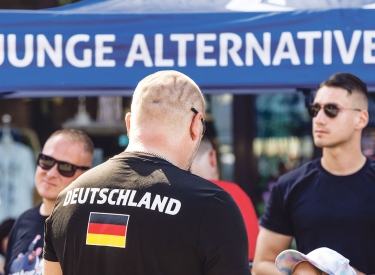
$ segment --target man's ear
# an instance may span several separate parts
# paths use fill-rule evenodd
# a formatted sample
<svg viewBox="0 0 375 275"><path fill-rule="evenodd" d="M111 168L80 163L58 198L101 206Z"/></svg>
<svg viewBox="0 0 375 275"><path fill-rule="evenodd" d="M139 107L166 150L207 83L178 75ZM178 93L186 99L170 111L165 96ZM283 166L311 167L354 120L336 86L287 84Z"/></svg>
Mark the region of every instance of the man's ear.
<svg viewBox="0 0 375 275"><path fill-rule="evenodd" d="M200 128L201 120L203 117L203 116L202 112L197 112L199 113L195 114L191 122L190 129L190 131L191 137L193 141L201 137L203 129L203 127L201 131Z"/></svg>
<svg viewBox="0 0 375 275"><path fill-rule="evenodd" d="M128 112L125 117L125 121L127 130L127 136L130 137L130 124L131 114L132 113Z"/></svg>
<svg viewBox="0 0 375 275"><path fill-rule="evenodd" d="M369 116L368 111L365 110L361 110L359 115L359 119L357 125L358 128L362 130L363 129L366 127L369 121Z"/></svg>

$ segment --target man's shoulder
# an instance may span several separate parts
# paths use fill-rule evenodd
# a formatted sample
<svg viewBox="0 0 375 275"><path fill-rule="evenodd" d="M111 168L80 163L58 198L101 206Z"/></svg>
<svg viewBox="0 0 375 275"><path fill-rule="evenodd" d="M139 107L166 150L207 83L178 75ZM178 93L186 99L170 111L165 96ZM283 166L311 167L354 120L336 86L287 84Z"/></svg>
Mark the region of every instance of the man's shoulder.
<svg viewBox="0 0 375 275"><path fill-rule="evenodd" d="M34 218L39 216L40 215L39 209L40 211L41 204L39 204L27 210L20 215L17 219L17 221L21 221L27 219L34 219Z"/></svg>
<svg viewBox="0 0 375 275"><path fill-rule="evenodd" d="M39 212L40 206L40 204L36 206L27 210L23 213L17 218L13 228L15 231L24 230L33 230L34 228L38 228L43 227L44 223L46 217L41 216Z"/></svg>
<svg viewBox="0 0 375 275"><path fill-rule="evenodd" d="M367 158L368 163L368 167L372 170L371 171L375 173L375 159L373 158Z"/></svg>
<svg viewBox="0 0 375 275"><path fill-rule="evenodd" d="M171 183L177 185L179 189L180 188L196 190L203 190L208 191L214 193L212 194L219 192L223 192L223 188L224 190L226 189L222 186L205 179L186 171L179 169L178 169L177 173Z"/></svg>
<svg viewBox="0 0 375 275"><path fill-rule="evenodd" d="M299 182L303 181L314 176L318 174L320 167L320 159L316 159L311 161L310 161L293 170L292 170L285 174L280 177L278 181L278 185L288 185Z"/></svg>
<svg viewBox="0 0 375 275"><path fill-rule="evenodd" d="M209 180L212 182L216 185L223 189L224 190L229 193L234 193L242 195L246 195L246 194L239 185L233 182L226 181L222 180Z"/></svg>

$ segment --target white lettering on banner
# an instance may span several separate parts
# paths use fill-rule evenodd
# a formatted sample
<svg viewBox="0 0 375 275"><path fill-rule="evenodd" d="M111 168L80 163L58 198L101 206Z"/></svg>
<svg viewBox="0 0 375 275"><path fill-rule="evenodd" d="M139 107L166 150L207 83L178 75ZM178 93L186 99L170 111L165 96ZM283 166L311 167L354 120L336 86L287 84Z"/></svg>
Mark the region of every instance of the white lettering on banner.
<svg viewBox="0 0 375 275"><path fill-rule="evenodd" d="M228 55L229 55L236 66L242 66L245 64L244 63L241 59L238 53L242 46L242 41L240 36L234 33L224 33L220 34L220 51L219 62L220 66L228 66ZM229 48L229 42L230 40L233 44L231 48Z"/></svg>
<svg viewBox="0 0 375 275"><path fill-rule="evenodd" d="M300 65L300 61L297 52L294 42L292 34L289 32L283 32L281 35L272 64L273 65L278 67L281 63L282 59L290 59L292 64L295 65ZM286 47L287 49L288 50L284 51Z"/></svg>
<svg viewBox="0 0 375 275"><path fill-rule="evenodd" d="M324 39L323 44L323 64L328 65L332 64L332 31L324 31L323 34Z"/></svg>
<svg viewBox="0 0 375 275"><path fill-rule="evenodd" d="M66 57L70 64L71 64L76 67L80 68L84 68L89 67L92 65L92 50L90 49L84 49L83 52L83 59L79 60L76 56L75 51L76 44L80 42L89 42L90 38L90 36L86 34L79 34L72 36L67 42L65 51L66 53Z"/></svg>
<svg viewBox="0 0 375 275"><path fill-rule="evenodd" d="M125 66L127 67L131 67L134 65L134 61L143 61L145 67L152 67L153 65L149 51L147 45L146 40L143 34L136 34L133 39L127 60L126 59ZM138 53L138 48L140 51L140 53Z"/></svg>
<svg viewBox="0 0 375 275"><path fill-rule="evenodd" d="M375 37L375 31L364 31L363 36L364 34L364 54L363 58L364 64L375 64L375 55L374 57L373 52L375 49L375 44L373 40Z"/></svg>
<svg viewBox="0 0 375 275"><path fill-rule="evenodd" d="M16 36L15 34L9 34L8 37L8 57L10 64L16 67L20 67L20 68L29 66L31 63L33 59L33 35L29 34L25 35L25 51L23 59L18 59L17 55Z"/></svg>
<svg viewBox="0 0 375 275"><path fill-rule="evenodd" d="M213 53L214 51L214 46L210 45L206 45L207 40L208 41L215 41L216 39L216 34L211 33L213 34L197 34L196 51L196 64L198 67L209 66L216 66L217 62L216 59L206 59L205 56L206 53Z"/></svg>
<svg viewBox="0 0 375 275"><path fill-rule="evenodd" d="M47 54L48 56L51 60L55 67L62 67L63 60L62 39L63 41L62 35L59 34L54 36L54 42L55 48L53 48L45 36L40 34L41 35L37 35L37 66L40 67L44 67L45 65L45 55Z"/></svg>
<svg viewBox="0 0 375 275"><path fill-rule="evenodd" d="M234 32L212 33L178 33L167 35L159 33L153 35L153 40L140 33L135 34L129 43L130 47L128 52L120 53L115 53L115 49L121 49L125 47L113 47L117 40L115 34L99 34L92 36L85 34L78 34L68 37L57 34L50 38L43 34L27 34L23 36L14 34L0 34L0 66L7 62L14 67L23 68L32 66L35 61L37 68L44 68L47 64L59 68L68 65L79 68L97 67L104 68L112 68L117 66L116 60L113 56L124 56L126 61L120 65L129 68L134 66L155 67L178 67L195 66L200 67L255 66L280 66L285 63L300 67L302 59L304 65L323 64L329 66L334 62L349 65L362 59L364 64L375 64L375 30L355 30L349 33L338 30L326 30L322 31L300 31L293 33L285 31L276 36L267 31L256 35L251 32L239 34ZM358 55L363 55L360 59Z"/></svg>
<svg viewBox="0 0 375 275"><path fill-rule="evenodd" d="M117 66L115 60L109 59L105 59L104 56L105 54L109 54L113 52L113 48L110 46L104 46L104 43L109 42L115 42L116 38L114 34L107 34L105 35L96 35L95 38L95 66L98 67L113 67Z"/></svg>
<svg viewBox="0 0 375 275"><path fill-rule="evenodd" d="M161 34L156 34L155 37L155 66L158 67L173 67L174 65L174 60L172 59L163 59L163 35Z"/></svg>
<svg viewBox="0 0 375 275"><path fill-rule="evenodd" d="M170 40L172 41L176 41L178 44L178 55L177 53L178 59L178 66L181 67L185 67L187 63L186 59L187 51L187 42L190 41L194 41L194 34L171 34L170 36Z"/></svg>
<svg viewBox="0 0 375 275"><path fill-rule="evenodd" d="M342 31L336 29L333 33L337 44L342 61L345 64L352 64L354 59L355 53L357 49L358 45L360 41L362 32L358 30L354 31L352 37L350 44L349 49L347 49Z"/></svg>
<svg viewBox="0 0 375 275"><path fill-rule="evenodd" d="M111 190L107 188L75 188L67 192L65 196L63 206L66 206L74 204L86 204L91 191L91 197L90 204L100 204L119 205L131 207L143 208L171 215L175 215L179 213L182 205L179 200L159 195L146 192L141 198L137 197L137 190L121 189L113 189ZM76 200L77 196L79 200Z"/></svg>
<svg viewBox="0 0 375 275"><path fill-rule="evenodd" d="M306 65L310 65L314 64L314 39L319 39L322 37L322 33L319 31L310 31L308 32L297 32L297 38L300 39L304 39L305 41L305 63Z"/></svg>
<svg viewBox="0 0 375 275"><path fill-rule="evenodd" d="M254 63L253 58L253 50L257 55L261 61L264 66L268 66L271 65L271 33L265 32L267 33L263 33L263 48L261 47L254 34L252 33L246 33L246 66L253 66Z"/></svg>

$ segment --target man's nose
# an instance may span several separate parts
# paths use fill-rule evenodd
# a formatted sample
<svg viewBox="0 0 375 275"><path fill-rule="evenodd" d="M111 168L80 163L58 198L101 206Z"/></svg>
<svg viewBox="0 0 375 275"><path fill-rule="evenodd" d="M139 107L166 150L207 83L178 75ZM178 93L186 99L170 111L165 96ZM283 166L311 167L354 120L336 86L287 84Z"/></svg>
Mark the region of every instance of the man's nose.
<svg viewBox="0 0 375 275"><path fill-rule="evenodd" d="M327 118L323 108L321 108L318 112L315 118L314 119L315 122L318 123L325 123L325 122Z"/></svg>
<svg viewBox="0 0 375 275"><path fill-rule="evenodd" d="M47 175L51 177L55 176L55 177L59 175L58 169L58 165L56 162L53 167L47 171Z"/></svg>

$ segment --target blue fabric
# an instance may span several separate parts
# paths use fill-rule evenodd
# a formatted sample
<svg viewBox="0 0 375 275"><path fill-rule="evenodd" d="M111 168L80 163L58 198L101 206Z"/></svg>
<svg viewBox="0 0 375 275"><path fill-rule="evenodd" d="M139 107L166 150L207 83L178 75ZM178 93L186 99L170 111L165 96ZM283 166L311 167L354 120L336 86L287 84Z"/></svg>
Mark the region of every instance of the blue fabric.
<svg viewBox="0 0 375 275"><path fill-rule="evenodd" d="M0 96L11 91L44 91L49 94L53 90L116 90L131 91L144 76L160 70L171 69L185 73L195 80L200 87L216 92L239 90L246 93L248 89L279 88L315 88L332 73L344 71L359 75L370 87L375 85L373 74L375 61L373 21L375 11L371 9L300 10L285 12L229 12L224 5L230 0L194 1L182 1L180 6L173 1L132 1L114 0L108 1L86 0L65 7L36 11L0 11L0 72L2 79L0 86ZM143 53L143 58L126 65L133 44L133 55ZM177 41L175 35L190 34L189 42ZM48 45L56 54L56 61L52 62L49 54L45 54ZM31 42L27 44L30 51L25 51L26 35ZM60 54L56 48L54 38L60 46ZM187 48L183 55L178 45ZM136 47L135 38L142 44ZM257 43L258 51L252 50ZM84 51L88 55L84 62ZM67 46L69 41L71 46L69 51ZM11 59L12 51L16 52Z"/></svg>

